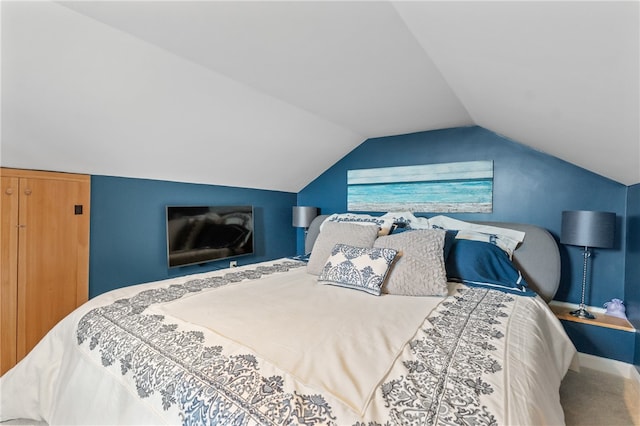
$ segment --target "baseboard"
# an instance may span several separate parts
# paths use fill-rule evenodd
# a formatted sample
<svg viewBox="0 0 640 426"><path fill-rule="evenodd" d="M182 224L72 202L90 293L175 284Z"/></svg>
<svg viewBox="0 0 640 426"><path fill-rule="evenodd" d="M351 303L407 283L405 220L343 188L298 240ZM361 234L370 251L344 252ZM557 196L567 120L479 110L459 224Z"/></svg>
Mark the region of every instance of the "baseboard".
<svg viewBox="0 0 640 426"><path fill-rule="evenodd" d="M628 379L635 383L636 389L640 390L640 374L634 365L615 360L605 358L578 352L578 359L580 367L588 368Z"/></svg>

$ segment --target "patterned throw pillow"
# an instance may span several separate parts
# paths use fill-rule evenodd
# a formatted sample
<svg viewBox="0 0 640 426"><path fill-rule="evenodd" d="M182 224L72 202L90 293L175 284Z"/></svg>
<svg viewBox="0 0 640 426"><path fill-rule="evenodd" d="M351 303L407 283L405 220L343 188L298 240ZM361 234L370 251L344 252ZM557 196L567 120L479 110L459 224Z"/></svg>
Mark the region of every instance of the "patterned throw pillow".
<svg viewBox="0 0 640 426"><path fill-rule="evenodd" d="M507 253L511 260L514 251L519 243L518 241L506 236L466 230L459 230L457 233L455 238L483 242L495 245Z"/></svg>
<svg viewBox="0 0 640 426"><path fill-rule="evenodd" d="M432 229L431 225L428 218L424 217L416 217L413 213L406 211L400 212L387 212L379 218L384 219L388 222L391 221L395 225L401 225L396 228L400 228L403 230L428 229ZM392 227L393 230L393 224Z"/></svg>
<svg viewBox="0 0 640 426"><path fill-rule="evenodd" d="M525 236L525 232L520 231L508 228L504 228L490 225L478 224L467 222L441 215L429 219L430 225L435 229L455 230L459 231L455 238L459 239L463 239L488 242L499 247L507 253L510 259L519 243L523 243Z"/></svg>
<svg viewBox="0 0 640 426"><path fill-rule="evenodd" d="M398 253L396 249L382 248L368 248L358 247L342 244L336 244L318 278L319 283L339 286L363 291L375 295L380 295L382 286L390 268Z"/></svg>
<svg viewBox="0 0 640 426"><path fill-rule="evenodd" d="M332 222L337 223L351 223L363 225L378 225L379 235L386 235L388 234L393 223L393 219L364 214L348 213L335 213L326 218L321 224L319 229L322 231L325 225Z"/></svg>
<svg viewBox="0 0 640 426"><path fill-rule="evenodd" d="M396 248L401 254L382 289L382 293L410 296L444 296L448 293L447 279L444 260L444 254L445 230L414 230L392 235L380 237L374 242L374 247Z"/></svg>
<svg viewBox="0 0 640 426"><path fill-rule="evenodd" d="M361 247L373 247L373 244L378 234L378 227L374 225L363 225L351 223L330 222L325 223L314 244L307 267L307 272L315 275L319 275L331 253L334 246L339 243Z"/></svg>

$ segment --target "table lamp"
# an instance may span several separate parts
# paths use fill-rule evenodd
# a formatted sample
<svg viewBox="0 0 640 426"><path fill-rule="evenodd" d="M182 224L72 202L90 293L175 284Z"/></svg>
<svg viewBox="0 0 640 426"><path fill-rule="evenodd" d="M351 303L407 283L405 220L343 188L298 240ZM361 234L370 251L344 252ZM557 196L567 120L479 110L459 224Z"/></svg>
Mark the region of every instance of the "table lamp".
<svg viewBox="0 0 640 426"><path fill-rule="evenodd" d="M292 217L293 217L292 224L293 227L300 227L304 228L305 232L305 238L308 231L309 226L313 220L318 214L318 207L300 206L293 206Z"/></svg>
<svg viewBox="0 0 640 426"><path fill-rule="evenodd" d="M583 274L581 302L578 309L569 313L572 315L581 318L594 320L595 316L586 310L585 302L585 298L587 274L587 262L591 254L590 248L609 248L613 247L616 215L610 212L588 211L562 211L561 237L560 242L564 244L579 246L583 247Z"/></svg>

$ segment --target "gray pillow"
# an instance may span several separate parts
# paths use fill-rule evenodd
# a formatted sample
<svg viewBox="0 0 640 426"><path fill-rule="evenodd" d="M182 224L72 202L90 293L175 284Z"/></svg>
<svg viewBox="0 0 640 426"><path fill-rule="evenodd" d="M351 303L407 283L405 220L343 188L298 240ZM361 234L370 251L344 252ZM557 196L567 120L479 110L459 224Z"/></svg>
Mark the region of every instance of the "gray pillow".
<svg viewBox="0 0 640 426"><path fill-rule="evenodd" d="M331 253L334 246L339 243L359 247L372 248L378 233L378 226L372 225L364 225L351 223L329 222L324 224L322 230L315 241L307 266L307 272L315 275L319 275Z"/></svg>
<svg viewBox="0 0 640 426"><path fill-rule="evenodd" d="M398 295L415 296L443 296L447 294L447 281L443 250L446 231L437 229L429 230L414 230L380 237L374 242L374 247L392 248L400 251L399 257L392 268L382 289L383 293Z"/></svg>

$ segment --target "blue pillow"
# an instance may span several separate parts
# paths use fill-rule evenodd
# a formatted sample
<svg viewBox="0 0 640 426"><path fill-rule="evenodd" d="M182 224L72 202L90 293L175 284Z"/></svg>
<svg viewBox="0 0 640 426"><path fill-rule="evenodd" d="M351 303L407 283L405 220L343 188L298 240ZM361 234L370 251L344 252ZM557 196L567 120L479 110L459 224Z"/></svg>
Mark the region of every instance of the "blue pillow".
<svg viewBox="0 0 640 426"><path fill-rule="evenodd" d="M508 254L497 246L486 242L461 239L456 239L451 246L445 265L448 281L460 282L472 286L479 286L527 296L536 296L535 292L528 288L526 283L520 272L509 259Z"/></svg>
<svg viewBox="0 0 640 426"><path fill-rule="evenodd" d="M456 236L458 232L457 230L446 230L443 253L445 262L448 257L452 247L456 240Z"/></svg>

